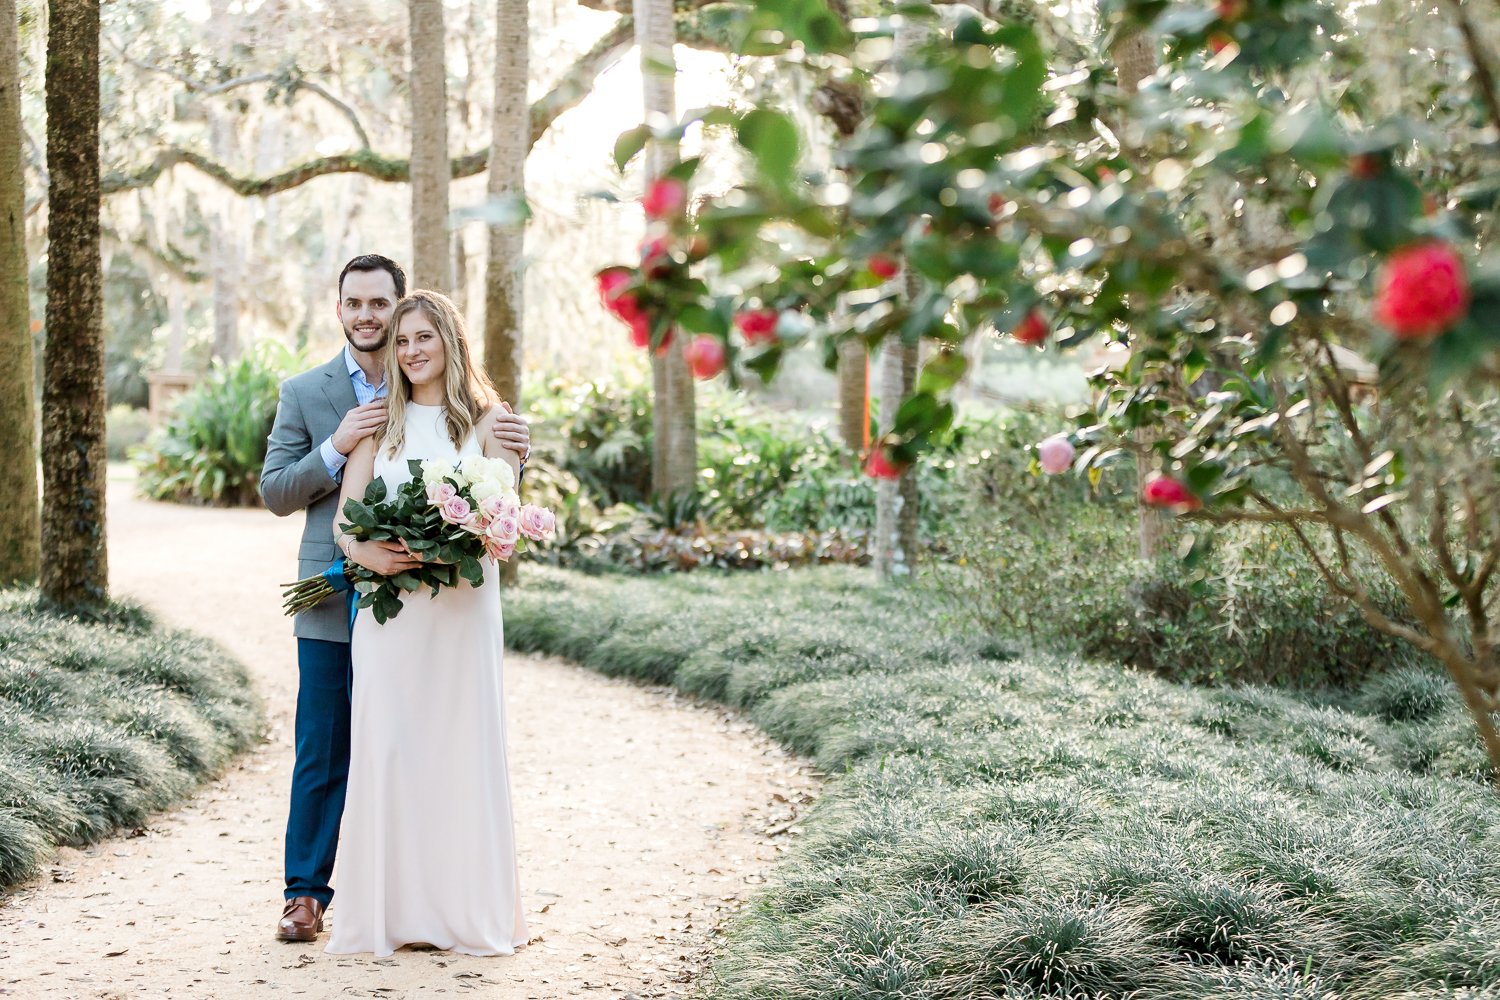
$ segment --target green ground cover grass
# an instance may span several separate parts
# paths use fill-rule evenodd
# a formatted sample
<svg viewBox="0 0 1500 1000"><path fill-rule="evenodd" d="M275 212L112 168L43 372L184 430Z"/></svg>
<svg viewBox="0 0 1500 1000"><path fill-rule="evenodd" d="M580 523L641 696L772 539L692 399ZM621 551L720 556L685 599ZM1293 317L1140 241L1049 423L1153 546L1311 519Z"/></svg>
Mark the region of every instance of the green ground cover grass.
<svg viewBox="0 0 1500 1000"><path fill-rule="evenodd" d="M142 824L150 814L176 801L254 742L262 730L262 712L243 666L214 644L190 633L160 627L139 609L116 605L103 620L88 622L49 613L39 608L34 591L0 590L0 887L31 876L58 845L82 846L121 828Z"/></svg>
<svg viewBox="0 0 1500 1000"><path fill-rule="evenodd" d="M812 758L833 777L772 883L734 926L708 991L719 998L882 998L1423 998L1491 996L1500 986L1500 806L1469 722L1442 678L1410 667L1370 681L1342 706L1268 688L1191 688L1109 665L1011 652L948 626L913 594L875 588L866 572L837 568L744 576L594 577L528 568L524 590L507 596L507 641L516 649L560 654L607 673L666 683L740 707L771 735Z"/></svg>

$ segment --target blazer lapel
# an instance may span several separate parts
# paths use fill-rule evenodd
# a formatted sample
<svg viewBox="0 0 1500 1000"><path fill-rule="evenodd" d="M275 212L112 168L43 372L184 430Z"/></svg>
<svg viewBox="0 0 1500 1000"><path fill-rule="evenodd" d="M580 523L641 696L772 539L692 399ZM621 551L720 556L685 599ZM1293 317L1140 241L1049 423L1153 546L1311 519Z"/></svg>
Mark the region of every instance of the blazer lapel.
<svg viewBox="0 0 1500 1000"><path fill-rule="evenodd" d="M329 402L337 414L337 420L342 420L343 416L357 406L357 398L341 351L333 360L321 367L325 377L323 381L323 391Z"/></svg>

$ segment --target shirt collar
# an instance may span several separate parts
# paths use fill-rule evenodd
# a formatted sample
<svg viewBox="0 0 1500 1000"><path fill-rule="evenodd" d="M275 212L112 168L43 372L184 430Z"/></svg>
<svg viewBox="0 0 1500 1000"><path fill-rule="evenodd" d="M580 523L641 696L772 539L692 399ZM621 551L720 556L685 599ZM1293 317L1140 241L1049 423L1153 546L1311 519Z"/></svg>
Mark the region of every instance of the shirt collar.
<svg viewBox="0 0 1500 1000"><path fill-rule="evenodd" d="M352 352L346 343L343 351L346 364L346 368L351 379L358 379L368 385L370 384L363 370L358 363L352 356ZM386 384L383 378L380 385ZM378 389L379 385L372 387Z"/></svg>

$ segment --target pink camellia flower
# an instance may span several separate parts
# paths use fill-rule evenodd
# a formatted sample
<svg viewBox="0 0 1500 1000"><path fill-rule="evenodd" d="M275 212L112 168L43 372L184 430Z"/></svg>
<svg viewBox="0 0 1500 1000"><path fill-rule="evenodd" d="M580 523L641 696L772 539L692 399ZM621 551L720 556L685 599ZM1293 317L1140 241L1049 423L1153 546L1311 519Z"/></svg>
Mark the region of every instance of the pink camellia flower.
<svg viewBox="0 0 1500 1000"><path fill-rule="evenodd" d="M1383 264L1378 275L1374 313L1376 319L1399 339L1424 338L1434 336L1453 326L1466 312L1469 302L1469 287L1463 259L1453 247L1441 241L1433 240L1406 247L1391 254Z"/></svg>
<svg viewBox="0 0 1500 1000"><path fill-rule="evenodd" d="M659 220L680 214L686 203L686 187L683 182L674 178L667 177L654 180L646 189L641 202L643 209L648 220Z"/></svg>
<svg viewBox="0 0 1500 1000"><path fill-rule="evenodd" d="M651 278L661 278L670 274L673 264L670 255L671 245L666 237L659 236L643 240L640 246L641 262L642 270Z"/></svg>
<svg viewBox="0 0 1500 1000"><path fill-rule="evenodd" d="M776 329L780 314L775 309L761 308L742 311L736 315L734 322L749 344L772 343L776 340Z"/></svg>
<svg viewBox="0 0 1500 1000"><path fill-rule="evenodd" d="M684 356L693 375L699 379L710 379L724 371L727 356L723 343L712 335L702 334L694 337L684 349Z"/></svg>
<svg viewBox="0 0 1500 1000"><path fill-rule="evenodd" d="M1065 435L1058 434L1041 442L1036 446L1040 465L1044 472L1051 475L1063 473L1070 468L1075 455L1075 448Z"/></svg>
<svg viewBox="0 0 1500 1000"><path fill-rule="evenodd" d="M440 509L441 516L445 521L457 525L463 525L473 517L473 511L468 501L461 496L455 495L444 502Z"/></svg>
<svg viewBox="0 0 1500 1000"><path fill-rule="evenodd" d="M428 486L427 495L429 502L435 506L442 506L457 495L456 487L446 481L439 481Z"/></svg>
<svg viewBox="0 0 1500 1000"><path fill-rule="evenodd" d="M899 479L909 467L909 463L900 462L894 458L885 444L877 443L872 448L867 458L864 468L865 473L873 478L891 480Z"/></svg>
<svg viewBox="0 0 1500 1000"><path fill-rule="evenodd" d="M1199 509L1203 503L1182 481L1166 475L1156 475L1147 480L1142 492L1142 499L1149 506L1168 508L1178 512Z"/></svg>
<svg viewBox="0 0 1500 1000"><path fill-rule="evenodd" d="M534 541L541 541L551 537L555 529L555 516L551 510L526 503L521 508L519 518L519 529L521 534Z"/></svg>
<svg viewBox="0 0 1500 1000"><path fill-rule="evenodd" d="M623 289L634 281L635 273L632 269L618 265L601 269L596 275L596 282L602 304L610 313L628 324L642 314L636 297Z"/></svg>

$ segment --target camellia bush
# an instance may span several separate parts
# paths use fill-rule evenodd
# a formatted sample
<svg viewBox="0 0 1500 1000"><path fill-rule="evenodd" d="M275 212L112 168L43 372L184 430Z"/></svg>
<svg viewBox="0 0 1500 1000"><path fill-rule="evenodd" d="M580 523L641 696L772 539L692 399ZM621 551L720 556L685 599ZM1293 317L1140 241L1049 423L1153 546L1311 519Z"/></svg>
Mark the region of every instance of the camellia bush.
<svg viewBox="0 0 1500 1000"><path fill-rule="evenodd" d="M742 52L783 53L834 81L876 81L861 122L826 175L800 171L794 119L772 108L698 111L680 126L732 128L755 168L749 182L689 213L694 160L678 165L670 198L647 192L655 212L640 263L600 277L606 304L656 350L686 343L699 376L773 375L784 351L813 339L833 358L842 339L924 346L925 363L889 434L875 443L866 468L875 476L899 476L954 419L950 393L965 372L967 339L1001 334L1043 350L1106 349L1092 412L1043 441L1036 457L1050 473L1088 475L1116 462L1140 462L1143 502L1184 515L1189 563L1211 533L1195 538L1191 522L1268 521L1293 532L1331 590L1352 600L1372 625L1440 659L1456 683L1492 759L1499 762L1496 566L1500 559L1500 274L1490 248L1500 177L1493 138L1500 123L1492 25L1458 2L1336 5L1308 0L1118 1L1102 4L1099 32L1082 37L1042 9L989 21L994 4L964 10L902 4L890 17L847 22L819 1L775 0L738 15ZM640 128L621 136L616 158L625 163L649 136ZM1397 593L1397 613L1373 594Z"/></svg>

